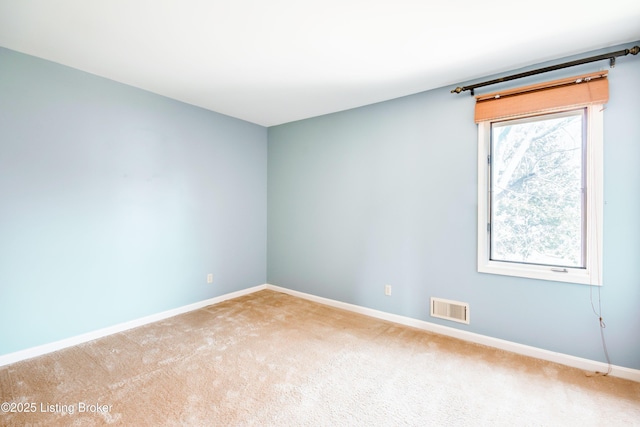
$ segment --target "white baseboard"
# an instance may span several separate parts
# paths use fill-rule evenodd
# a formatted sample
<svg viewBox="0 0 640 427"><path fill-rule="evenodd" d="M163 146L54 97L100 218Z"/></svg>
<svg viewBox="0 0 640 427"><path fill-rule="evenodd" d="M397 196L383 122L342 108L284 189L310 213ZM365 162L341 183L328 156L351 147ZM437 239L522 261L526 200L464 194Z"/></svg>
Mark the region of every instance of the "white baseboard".
<svg viewBox="0 0 640 427"><path fill-rule="evenodd" d="M416 319L338 301L268 284L264 284L198 302L84 334L39 346L0 356L0 366L11 364L124 331L225 301L265 289L269 289L330 306L376 318L479 344L485 345L523 355L553 362L593 372L607 372L608 364L555 352L453 328ZM609 375L640 382L640 370L633 369L614 365Z"/></svg>
<svg viewBox="0 0 640 427"><path fill-rule="evenodd" d="M158 321L224 301L235 298L261 290L266 289L266 285L259 285L254 287L230 293L184 306L112 326L58 341L34 347L0 356L0 366L7 365L49 353L117 333Z"/></svg>
<svg viewBox="0 0 640 427"><path fill-rule="evenodd" d="M483 335L411 318L317 296L273 285L267 284L266 288L319 303L388 321L467 341L492 347L535 358L557 363L591 372L605 372L609 369L606 363L586 359L529 346ZM613 365L609 375L634 381L640 383L640 370L617 366Z"/></svg>

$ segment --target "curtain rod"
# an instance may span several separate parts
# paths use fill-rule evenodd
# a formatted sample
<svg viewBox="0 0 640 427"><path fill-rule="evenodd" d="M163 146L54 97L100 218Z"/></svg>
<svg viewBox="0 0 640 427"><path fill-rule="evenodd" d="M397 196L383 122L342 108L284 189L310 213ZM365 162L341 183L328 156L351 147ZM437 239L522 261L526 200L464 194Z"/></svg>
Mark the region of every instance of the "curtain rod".
<svg viewBox="0 0 640 427"><path fill-rule="evenodd" d="M606 59L609 59L611 68L615 66L615 58L621 56L625 56L629 54L636 55L640 52L640 46L635 46L632 48L581 59L525 72L504 77L476 84L462 87L458 87L452 90L451 93L460 93L464 91L470 90L473 97L476 88L495 84L521 78L556 70Z"/></svg>

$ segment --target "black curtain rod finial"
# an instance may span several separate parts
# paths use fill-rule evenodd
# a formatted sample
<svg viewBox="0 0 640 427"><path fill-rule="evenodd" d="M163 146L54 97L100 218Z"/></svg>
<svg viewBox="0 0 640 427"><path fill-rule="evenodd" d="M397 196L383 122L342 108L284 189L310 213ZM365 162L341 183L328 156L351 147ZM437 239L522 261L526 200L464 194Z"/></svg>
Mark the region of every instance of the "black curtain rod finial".
<svg viewBox="0 0 640 427"><path fill-rule="evenodd" d="M472 97L474 94L474 90L473 88L461 87L456 87L456 88L451 90L450 93L454 93L458 94L464 91L470 90L470 93Z"/></svg>

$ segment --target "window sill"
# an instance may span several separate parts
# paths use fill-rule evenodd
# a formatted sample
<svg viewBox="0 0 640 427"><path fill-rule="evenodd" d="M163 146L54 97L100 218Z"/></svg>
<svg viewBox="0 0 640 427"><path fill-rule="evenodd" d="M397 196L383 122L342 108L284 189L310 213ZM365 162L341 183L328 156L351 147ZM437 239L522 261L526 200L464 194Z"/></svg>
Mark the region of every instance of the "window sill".
<svg viewBox="0 0 640 427"><path fill-rule="evenodd" d="M560 269L565 271L553 271L551 267L545 266L511 263L491 261L479 262L477 272L484 273L495 274L534 279L571 283L591 285L602 285L602 278L591 272L586 269L580 269L572 268Z"/></svg>

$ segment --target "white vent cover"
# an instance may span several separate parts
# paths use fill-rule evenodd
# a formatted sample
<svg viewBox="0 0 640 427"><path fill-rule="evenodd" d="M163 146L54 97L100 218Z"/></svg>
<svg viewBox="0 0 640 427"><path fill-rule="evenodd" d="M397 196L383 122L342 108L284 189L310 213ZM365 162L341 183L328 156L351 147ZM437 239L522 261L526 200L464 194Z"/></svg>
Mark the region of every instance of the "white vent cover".
<svg viewBox="0 0 640 427"><path fill-rule="evenodd" d="M430 316L463 323L469 324L469 304L455 301L431 297L431 309Z"/></svg>

